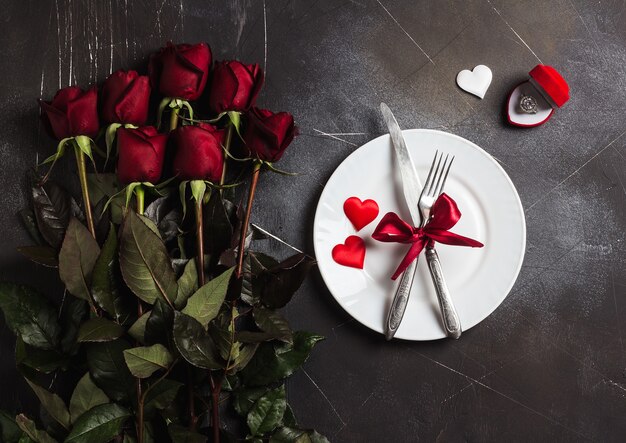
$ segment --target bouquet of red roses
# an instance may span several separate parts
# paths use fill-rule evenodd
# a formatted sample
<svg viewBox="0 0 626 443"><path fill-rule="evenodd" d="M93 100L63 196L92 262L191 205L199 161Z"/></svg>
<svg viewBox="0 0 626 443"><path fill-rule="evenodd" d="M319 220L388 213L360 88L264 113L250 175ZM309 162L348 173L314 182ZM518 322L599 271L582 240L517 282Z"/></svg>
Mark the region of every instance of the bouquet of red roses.
<svg viewBox="0 0 626 443"><path fill-rule="evenodd" d="M251 209L261 169L280 172L274 165L297 134L292 115L256 108L256 100L265 78L259 66L233 61L213 62L209 45L169 44L150 57L148 77L131 70L112 73L101 86L83 90L74 86L59 90L51 101L40 101L43 118L58 143L56 152L42 163L50 167L43 177L37 170L30 175L31 205L19 213L35 244L18 250L40 265L56 268L65 290L59 304L30 286L0 282L0 306L8 326L16 335L16 364L42 405L41 420L0 412L0 429L3 441L82 442L215 441L238 438L253 442L322 442L327 440L315 431L300 428L286 400L284 380L304 363L320 336L302 331L293 331L279 310L288 303L315 261L300 252L282 262L250 248L253 241L263 238L261 231L249 227ZM74 154L82 196L78 201L51 178L54 164L67 154ZM220 416L232 411L244 419L247 428L237 437L220 425ZM233 203L237 185L245 180L251 174L246 207ZM151 99L156 93L162 98L151 114ZM53 388L71 383L69 390ZM195 211L186 212L191 201ZM151 116L156 125L147 125Z"/></svg>

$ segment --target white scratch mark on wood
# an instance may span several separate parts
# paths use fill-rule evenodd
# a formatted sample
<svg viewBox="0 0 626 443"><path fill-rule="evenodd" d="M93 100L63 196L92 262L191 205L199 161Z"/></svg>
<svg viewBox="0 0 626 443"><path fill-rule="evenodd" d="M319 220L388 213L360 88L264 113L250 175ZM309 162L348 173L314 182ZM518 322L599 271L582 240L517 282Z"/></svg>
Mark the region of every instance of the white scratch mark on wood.
<svg viewBox="0 0 626 443"><path fill-rule="evenodd" d="M434 61L431 58L423 49L413 38L402 26L398 21L390 12L381 2L380 0L376 0L378 3L395 23L414 44L427 58L431 64L435 65Z"/></svg>
<svg viewBox="0 0 626 443"><path fill-rule="evenodd" d="M58 54L58 89L62 89L62 62L61 39L60 19L58 1L59 0L55 0L56 17L57 27L57 32Z"/></svg>
<svg viewBox="0 0 626 443"><path fill-rule="evenodd" d="M544 200L555 190L567 181L576 174L588 164L597 157L610 147L623 136L626 134L626 131L624 131L607 145L599 151L583 164L547 192L539 199L529 206L525 211L526 213L536 205Z"/></svg>
<svg viewBox="0 0 626 443"><path fill-rule="evenodd" d="M486 0L492 8L507 26L524 45L540 63L544 63L541 60L531 48L524 40L515 30L496 8L491 4L490 0Z"/></svg>
<svg viewBox="0 0 626 443"><path fill-rule="evenodd" d="M265 0L263 0L263 9L264 31L264 72L266 76L267 74L267 56L268 52L267 31L267 23L266 4Z"/></svg>
<svg viewBox="0 0 626 443"><path fill-rule="evenodd" d="M319 130L315 128L312 128L313 130L322 135L345 143L355 147L358 147L358 145L348 141L341 138L325 132Z"/></svg>
<svg viewBox="0 0 626 443"><path fill-rule="evenodd" d="M284 245L299 253L304 253L301 250L293 246L287 242L278 237L257 225L255 224L251 224L253 228Z"/></svg>
<svg viewBox="0 0 626 443"><path fill-rule="evenodd" d="M344 427L346 423L339 414L334 406L327 396L324 392L313 379L308 373L306 370L302 369L302 371L316 388L330 406L332 410Z"/></svg>
<svg viewBox="0 0 626 443"><path fill-rule="evenodd" d="M327 133L327 135L332 136L358 136L367 135L367 133L359 132L356 132L352 133Z"/></svg>
<svg viewBox="0 0 626 443"><path fill-rule="evenodd" d="M109 24L110 46L110 54L109 73L110 75L113 71L114 45L113 34L114 36L113 25L113 11L112 2L113 1L109 0Z"/></svg>
<svg viewBox="0 0 626 443"><path fill-rule="evenodd" d="M69 16L67 19L66 29L69 29L69 39L66 31L66 44L69 44L69 66L68 85L72 85L72 81L76 85L76 79L73 67L73 48L74 44L73 39L73 10L72 1L70 0L67 4L67 9Z"/></svg>

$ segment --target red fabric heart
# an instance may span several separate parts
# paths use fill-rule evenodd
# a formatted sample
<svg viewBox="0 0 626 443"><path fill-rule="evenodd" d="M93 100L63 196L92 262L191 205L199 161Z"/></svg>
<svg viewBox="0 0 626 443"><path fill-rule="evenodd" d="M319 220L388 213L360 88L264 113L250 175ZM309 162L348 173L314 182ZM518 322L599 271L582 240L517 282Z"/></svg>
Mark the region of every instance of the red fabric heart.
<svg viewBox="0 0 626 443"><path fill-rule="evenodd" d="M365 242L360 237L352 235L346 238L344 244L338 244L333 248L332 253L333 260L337 263L344 266L351 267L359 269L363 269L363 265L366 251Z"/></svg>
<svg viewBox="0 0 626 443"><path fill-rule="evenodd" d="M350 197L345 201L343 206L344 212L355 228L358 231L376 219L379 213L379 206L375 201L370 199L362 201L357 197Z"/></svg>

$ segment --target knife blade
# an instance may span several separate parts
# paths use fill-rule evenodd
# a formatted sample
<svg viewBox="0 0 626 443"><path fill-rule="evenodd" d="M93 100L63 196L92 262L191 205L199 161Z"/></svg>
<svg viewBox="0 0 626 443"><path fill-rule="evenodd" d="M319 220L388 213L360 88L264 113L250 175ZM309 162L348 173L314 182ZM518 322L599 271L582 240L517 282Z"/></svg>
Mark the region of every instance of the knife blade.
<svg viewBox="0 0 626 443"><path fill-rule="evenodd" d="M418 209L419 196L420 196L422 185L407 147L401 130L391 110L385 103L381 103L380 108L383 118L388 128L396 156L397 163L400 171L404 197L409 210L410 215L414 225L419 226L421 222L421 216Z"/></svg>
<svg viewBox="0 0 626 443"><path fill-rule="evenodd" d="M421 215L418 209L418 203L422 185L407 147L400 128L391 110L385 103L381 103L380 107L383 118L388 128L401 176L403 192L414 226L421 226ZM417 259L411 262L401 277L387 316L384 333L387 340L391 340L399 328L407 305L417 266Z"/></svg>

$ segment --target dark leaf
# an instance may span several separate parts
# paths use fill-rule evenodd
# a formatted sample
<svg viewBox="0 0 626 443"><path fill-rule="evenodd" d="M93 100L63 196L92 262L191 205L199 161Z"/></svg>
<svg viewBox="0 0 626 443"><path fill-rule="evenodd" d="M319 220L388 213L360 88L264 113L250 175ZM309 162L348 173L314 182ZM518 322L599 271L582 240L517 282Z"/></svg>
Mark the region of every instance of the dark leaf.
<svg viewBox="0 0 626 443"><path fill-rule="evenodd" d="M22 365L40 372L47 374L61 368L66 368L69 361L68 357L60 353L56 350L48 350L38 349L31 346L27 345L18 337L16 341L16 347L15 351L16 365Z"/></svg>
<svg viewBox="0 0 626 443"><path fill-rule="evenodd" d="M220 355L225 361L236 358L239 352L240 344L234 341L233 326L231 320L231 315L236 315L236 311L231 314L231 308L222 311L222 312L215 321L210 324L209 331L210 334Z"/></svg>
<svg viewBox="0 0 626 443"><path fill-rule="evenodd" d="M252 436L260 436L271 431L277 427L281 421L286 408L286 403L285 390L284 385L269 391L259 398L256 401L249 411L246 420Z"/></svg>
<svg viewBox="0 0 626 443"><path fill-rule="evenodd" d="M206 369L221 369L222 365L217 355L217 351L212 339L200 323L193 318L180 312L175 312L174 325L173 329L174 339L177 348L185 360L195 366Z"/></svg>
<svg viewBox="0 0 626 443"><path fill-rule="evenodd" d="M42 406L52 418L67 430L70 428L71 421L70 418L70 414L63 400L56 394L50 392L34 383L27 378L26 381L37 396Z"/></svg>
<svg viewBox="0 0 626 443"><path fill-rule="evenodd" d="M224 201L220 192L213 192L208 202L204 207L203 213L205 222L204 237L205 251L212 256L218 256L229 247L233 231L233 227L231 223L231 219Z"/></svg>
<svg viewBox="0 0 626 443"><path fill-rule="evenodd" d="M70 220L71 212L71 202L69 194L63 189L55 183L48 181L43 185L33 184L31 188L31 196L33 207L33 211L39 231L48 244L57 249L61 246L67 226Z"/></svg>
<svg viewBox="0 0 626 443"><path fill-rule="evenodd" d="M92 272L100 251L99 246L86 227L75 218L71 218L66 233L59 256L59 274L61 279L70 293L75 296L91 303L91 297L90 288Z"/></svg>
<svg viewBox="0 0 626 443"><path fill-rule="evenodd" d="M114 340L120 337L124 334L124 328L118 324L108 319L97 317L98 318L93 318L82 324L78 332L78 342L105 342Z"/></svg>
<svg viewBox="0 0 626 443"><path fill-rule="evenodd" d="M22 434L22 432L17 425L13 416L4 411L0 411L0 441L7 443L17 443L19 439Z"/></svg>
<svg viewBox="0 0 626 443"><path fill-rule="evenodd" d="M115 316L116 312L114 300L118 297L118 284L116 276L116 272L118 264L117 247L117 236L115 228L111 223L107 238L97 259L93 268L92 285L92 295L94 300L97 305L110 315Z"/></svg>
<svg viewBox="0 0 626 443"><path fill-rule="evenodd" d="M17 213L23 225L27 231L32 240L38 245L42 245L46 244L45 241L41 235L38 228L34 213L30 208L23 208Z"/></svg>
<svg viewBox="0 0 626 443"><path fill-rule="evenodd" d="M58 267L57 251L53 248L49 246L25 246L21 247L17 247L17 251L32 261L38 264L48 267Z"/></svg>
<svg viewBox="0 0 626 443"><path fill-rule="evenodd" d="M276 339L289 343L293 342L292 332L286 319L277 311L260 306L255 306L252 313L256 324L262 331L271 335Z"/></svg>
<svg viewBox="0 0 626 443"><path fill-rule="evenodd" d="M161 410L166 408L171 405L183 384L177 381L168 379L164 379L153 387L146 396L145 405L146 410L153 408Z"/></svg>
<svg viewBox="0 0 626 443"><path fill-rule="evenodd" d="M256 305L260 302L260 298L258 294L254 292L254 279L256 278L253 274L251 265L252 255L248 253L244 258L241 279L241 289L240 298L246 303L252 306Z"/></svg>
<svg viewBox="0 0 626 443"><path fill-rule="evenodd" d="M285 413L282 420L282 425L288 427L296 427L298 426L296 418L293 411L291 407L290 407L288 403L285 410Z"/></svg>
<svg viewBox="0 0 626 443"><path fill-rule="evenodd" d="M87 314L88 310L88 304L83 300L69 296L64 298L60 317L60 321L62 328L61 349L66 353L73 355L78 351L79 346L77 342L78 332L79 328Z"/></svg>
<svg viewBox="0 0 626 443"><path fill-rule="evenodd" d="M247 345L243 345L239 347L239 350L235 357L233 358L230 366L228 370L228 374L233 374L243 369L250 361L252 359L258 348L258 344L249 344Z"/></svg>
<svg viewBox="0 0 626 443"><path fill-rule="evenodd" d="M253 386L266 385L280 380L290 375L304 363L308 357L314 345L319 341L323 339L323 337L303 331L296 331L293 336L293 345L284 344L280 345L275 345L271 343L264 343L260 345L251 361L241 372L244 383Z"/></svg>
<svg viewBox="0 0 626 443"><path fill-rule="evenodd" d="M150 377L156 371L162 369L166 370L172 363L173 359L169 351L162 344L156 344L148 347L135 347L124 351L124 358L131 373L138 378L145 378Z"/></svg>
<svg viewBox="0 0 626 443"><path fill-rule="evenodd" d="M266 387L258 387L256 388L246 388L239 390L235 391L234 397L233 406L236 412L242 416L246 416L256 401L266 393L269 389Z"/></svg>
<svg viewBox="0 0 626 443"><path fill-rule="evenodd" d="M40 349L53 349L59 344L60 327L57 321L57 314L55 309L45 297L35 290L26 286L9 283L0 283L0 308L4 313L6 323L13 333L17 335L27 344Z"/></svg>
<svg viewBox="0 0 626 443"><path fill-rule="evenodd" d="M147 320L144 334L145 344L150 345L160 343L171 349L173 344L172 330L174 318L174 312L166 303L161 300L157 300Z"/></svg>
<svg viewBox="0 0 626 443"><path fill-rule="evenodd" d="M286 426L277 430L270 438L269 443L330 443L328 439L314 430L304 430L293 427Z"/></svg>
<svg viewBox="0 0 626 443"><path fill-rule="evenodd" d="M182 274L178 280L178 290L176 299L174 303L177 309L182 309L185 305L188 299L198 288L198 276L196 262L194 258L187 261Z"/></svg>
<svg viewBox="0 0 626 443"><path fill-rule="evenodd" d="M177 202L177 198L173 195L158 198L149 205L144 213L144 215L154 222L158 229L163 240L167 242L177 237L179 233L179 228L182 222L182 213L178 207Z"/></svg>
<svg viewBox="0 0 626 443"><path fill-rule="evenodd" d="M144 345L145 341L145 334L146 324L152 311L148 311L144 313L138 318L128 330L128 334L138 342Z"/></svg>
<svg viewBox="0 0 626 443"><path fill-rule="evenodd" d="M196 319L206 330L208 323L216 317L225 298L227 292L230 279L235 268L230 268L201 287L188 299L185 307L182 312Z"/></svg>
<svg viewBox="0 0 626 443"><path fill-rule="evenodd" d="M177 297L177 282L163 241L133 212L129 211L123 223L119 253L120 265L123 277L130 289L140 298L150 304L154 304L157 299L167 300L170 306Z"/></svg>
<svg viewBox="0 0 626 443"><path fill-rule="evenodd" d="M314 265L315 261L304 254L297 254L282 262L276 266L262 273L259 277L262 287L261 294L261 298L264 304L271 308L280 308L286 305L303 282L309 270Z"/></svg>
<svg viewBox="0 0 626 443"><path fill-rule="evenodd" d="M204 435L191 431L187 428L180 425L174 424L169 424L168 429L169 435L173 442L180 443L206 443L207 439Z"/></svg>
<svg viewBox="0 0 626 443"><path fill-rule="evenodd" d="M16 423L19 427L30 439L36 443L57 443L57 441L51 437L48 433L42 430L37 429L35 423L23 414L19 414L15 419ZM18 441L21 443L24 439L22 438Z"/></svg>
<svg viewBox="0 0 626 443"><path fill-rule="evenodd" d="M69 410L72 423L75 423L80 416L87 411L98 405L108 403L110 400L102 390L96 386L92 379L88 371L79 381L76 386L70 399Z"/></svg>
<svg viewBox="0 0 626 443"><path fill-rule="evenodd" d="M120 433L124 423L130 416L129 411L114 403L100 404L86 412L78 418L72 430L66 439L64 443L107 443Z"/></svg>
<svg viewBox="0 0 626 443"><path fill-rule="evenodd" d="M123 351L131 347L124 339L118 339L114 341L99 343L90 343L87 347L87 359L90 373L95 384L99 387L106 393L108 397L116 401L131 397L135 392L135 385L134 378L128 369L123 356Z"/></svg>

